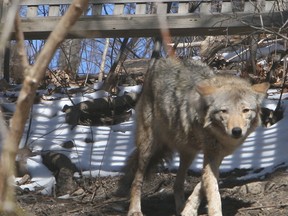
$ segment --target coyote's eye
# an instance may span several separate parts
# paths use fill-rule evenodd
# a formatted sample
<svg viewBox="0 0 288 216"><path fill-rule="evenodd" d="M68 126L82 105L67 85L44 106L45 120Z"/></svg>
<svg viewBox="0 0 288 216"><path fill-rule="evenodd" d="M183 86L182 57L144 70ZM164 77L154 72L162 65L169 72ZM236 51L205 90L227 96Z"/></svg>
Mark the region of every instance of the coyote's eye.
<svg viewBox="0 0 288 216"><path fill-rule="evenodd" d="M221 113L227 113L229 112L225 109L222 109L218 111Z"/></svg>
<svg viewBox="0 0 288 216"><path fill-rule="evenodd" d="M242 110L243 113L247 113L251 110L247 108L246 108Z"/></svg>

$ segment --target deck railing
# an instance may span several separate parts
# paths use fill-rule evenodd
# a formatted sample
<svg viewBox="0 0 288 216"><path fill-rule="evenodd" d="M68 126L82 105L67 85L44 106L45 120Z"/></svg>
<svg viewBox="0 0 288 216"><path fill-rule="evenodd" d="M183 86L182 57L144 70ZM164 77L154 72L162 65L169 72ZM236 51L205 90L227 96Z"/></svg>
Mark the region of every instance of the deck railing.
<svg viewBox="0 0 288 216"><path fill-rule="evenodd" d="M158 18L165 15L165 22L170 31L173 36L209 35L249 33L258 27L277 28L281 27L287 20L287 0L260 0L252 1L234 0L230 1L222 0L195 0L193 1L181 0L176 1L172 0L150 0L146 2L142 0L89 0L89 7L70 32L68 37L73 38L114 37L148 37L160 35L161 23ZM22 18L22 28L27 39L46 39L65 11L73 0L21 0L20 15ZM3 0L1 7L1 27L6 19L7 12L9 8L9 0Z"/></svg>

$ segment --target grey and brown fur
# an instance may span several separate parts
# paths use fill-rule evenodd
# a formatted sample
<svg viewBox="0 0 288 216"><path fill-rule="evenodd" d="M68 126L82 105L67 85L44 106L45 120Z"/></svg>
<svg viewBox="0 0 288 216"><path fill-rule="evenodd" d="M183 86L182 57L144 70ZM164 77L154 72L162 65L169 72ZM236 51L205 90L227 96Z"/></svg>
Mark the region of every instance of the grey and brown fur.
<svg viewBox="0 0 288 216"><path fill-rule="evenodd" d="M203 196L207 197L209 215L217 216L222 215L221 199L218 186L219 167L224 157L232 153L260 123L260 105L270 84L265 83L252 85L246 80L234 76L224 75L217 75L207 66L199 62L188 61L183 62L170 58L157 60L152 70L146 76L142 94L137 105L136 149L129 163L134 165L135 172L131 168L124 179L132 180L130 205L128 215L139 216L143 215L141 211L141 189L147 169L167 155L177 151L180 157L180 164L174 186L174 193L177 215L197 215L197 211ZM202 179L186 202L184 196L184 181L187 171L198 151L203 151L204 159Z"/></svg>

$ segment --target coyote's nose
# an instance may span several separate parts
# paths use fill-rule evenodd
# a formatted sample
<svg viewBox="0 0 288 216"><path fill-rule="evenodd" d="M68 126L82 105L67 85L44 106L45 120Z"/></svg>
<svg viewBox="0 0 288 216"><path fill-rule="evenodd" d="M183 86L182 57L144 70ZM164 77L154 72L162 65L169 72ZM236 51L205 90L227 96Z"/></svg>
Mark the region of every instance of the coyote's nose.
<svg viewBox="0 0 288 216"><path fill-rule="evenodd" d="M242 135L242 129L239 127L235 127L232 129L232 133L233 137L238 138Z"/></svg>

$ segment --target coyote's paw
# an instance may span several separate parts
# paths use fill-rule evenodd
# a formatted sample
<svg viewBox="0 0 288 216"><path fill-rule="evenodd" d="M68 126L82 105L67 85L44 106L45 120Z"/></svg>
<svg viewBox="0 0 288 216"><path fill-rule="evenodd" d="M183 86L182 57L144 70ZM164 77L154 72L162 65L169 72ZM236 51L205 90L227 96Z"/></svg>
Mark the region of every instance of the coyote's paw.
<svg viewBox="0 0 288 216"><path fill-rule="evenodd" d="M128 212L128 215L126 216L143 216L142 212Z"/></svg>
<svg viewBox="0 0 288 216"><path fill-rule="evenodd" d="M181 212L181 216L197 216L198 214L198 213L197 209L193 208L185 207L183 211Z"/></svg>

